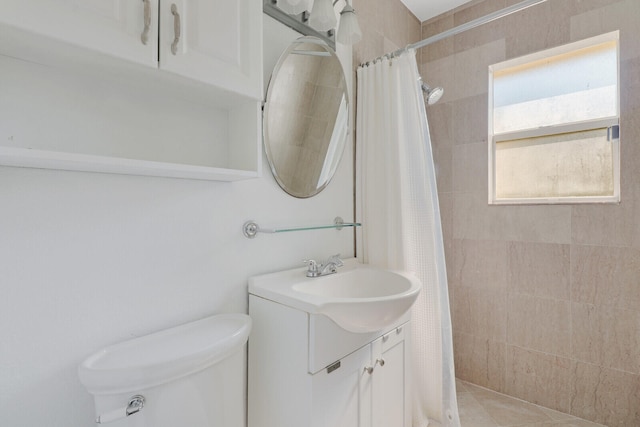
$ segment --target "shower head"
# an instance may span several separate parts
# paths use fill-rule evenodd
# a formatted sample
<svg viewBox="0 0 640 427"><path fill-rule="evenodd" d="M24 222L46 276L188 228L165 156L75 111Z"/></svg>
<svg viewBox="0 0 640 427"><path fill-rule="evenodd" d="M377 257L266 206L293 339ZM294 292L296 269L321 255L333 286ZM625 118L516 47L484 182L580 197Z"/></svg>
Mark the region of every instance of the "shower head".
<svg viewBox="0 0 640 427"><path fill-rule="evenodd" d="M432 105L439 101L444 93L444 89L441 87L437 87L433 88L429 87L426 83L422 82L421 83L422 90L425 92L425 98L428 105Z"/></svg>

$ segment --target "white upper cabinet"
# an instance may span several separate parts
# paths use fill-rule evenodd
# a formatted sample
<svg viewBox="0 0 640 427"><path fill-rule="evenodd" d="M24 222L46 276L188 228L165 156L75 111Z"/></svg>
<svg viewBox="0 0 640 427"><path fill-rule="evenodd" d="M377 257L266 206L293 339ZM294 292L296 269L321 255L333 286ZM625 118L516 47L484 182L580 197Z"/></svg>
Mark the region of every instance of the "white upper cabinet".
<svg viewBox="0 0 640 427"><path fill-rule="evenodd" d="M262 45L260 35L262 24L262 3L255 0L172 0L161 0L160 11L160 68L196 80L210 84L221 84L235 92L262 99Z"/></svg>
<svg viewBox="0 0 640 427"><path fill-rule="evenodd" d="M0 165L228 181L254 178L261 175L262 144L262 0L0 0L0 82L0 117Z"/></svg>
<svg viewBox="0 0 640 427"><path fill-rule="evenodd" d="M256 99L262 99L262 3L258 0L15 0L3 0L0 23L10 27L99 52L115 57L161 69L200 82Z"/></svg>
<svg viewBox="0 0 640 427"><path fill-rule="evenodd" d="M0 16L0 23L36 34L153 67L157 67L158 47L158 0L7 0L3 0ZM143 43L143 32L145 36L146 43Z"/></svg>

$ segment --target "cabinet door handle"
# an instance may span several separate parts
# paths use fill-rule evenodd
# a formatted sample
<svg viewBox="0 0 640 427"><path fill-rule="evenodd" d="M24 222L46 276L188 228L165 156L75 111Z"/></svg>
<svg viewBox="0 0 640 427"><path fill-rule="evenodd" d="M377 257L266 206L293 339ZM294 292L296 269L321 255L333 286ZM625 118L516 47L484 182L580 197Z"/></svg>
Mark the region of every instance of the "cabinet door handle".
<svg viewBox="0 0 640 427"><path fill-rule="evenodd" d="M181 32L180 15L179 15L177 6L173 3L171 6L171 12L174 17L174 39L171 46L171 51L173 55L176 55L178 50L177 48L180 40Z"/></svg>
<svg viewBox="0 0 640 427"><path fill-rule="evenodd" d="M151 25L151 7L150 0L142 0L144 7L144 26L143 30L141 34L141 40L144 46L148 43L150 27Z"/></svg>
<svg viewBox="0 0 640 427"><path fill-rule="evenodd" d="M376 366L379 365L382 367L385 365L385 360L382 358L378 359L376 359L375 363L371 366L364 367L364 372L367 372L368 374L372 374L375 369Z"/></svg>

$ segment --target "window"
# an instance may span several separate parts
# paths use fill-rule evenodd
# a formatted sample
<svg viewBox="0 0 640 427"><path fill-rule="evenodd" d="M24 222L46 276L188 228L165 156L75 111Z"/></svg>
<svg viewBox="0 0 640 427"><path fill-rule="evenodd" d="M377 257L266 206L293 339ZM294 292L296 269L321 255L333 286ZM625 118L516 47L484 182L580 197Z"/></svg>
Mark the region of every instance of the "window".
<svg viewBox="0 0 640 427"><path fill-rule="evenodd" d="M494 65L489 68L489 204L495 204L620 202L619 179L619 32L614 32Z"/></svg>

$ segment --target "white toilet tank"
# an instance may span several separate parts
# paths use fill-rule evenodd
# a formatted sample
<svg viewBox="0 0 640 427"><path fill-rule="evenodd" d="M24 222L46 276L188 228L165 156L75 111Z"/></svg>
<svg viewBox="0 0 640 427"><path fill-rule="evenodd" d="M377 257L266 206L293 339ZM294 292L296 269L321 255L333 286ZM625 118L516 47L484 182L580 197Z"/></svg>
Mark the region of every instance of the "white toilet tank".
<svg viewBox="0 0 640 427"><path fill-rule="evenodd" d="M245 414L244 350L251 327L251 318L244 314L221 314L107 347L89 357L79 366L78 373L81 382L94 397L97 423L117 427L242 427L246 425Z"/></svg>

